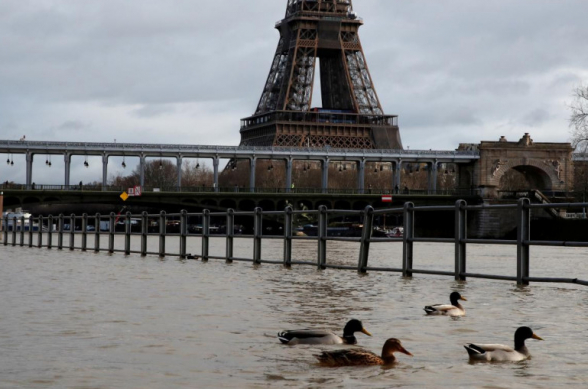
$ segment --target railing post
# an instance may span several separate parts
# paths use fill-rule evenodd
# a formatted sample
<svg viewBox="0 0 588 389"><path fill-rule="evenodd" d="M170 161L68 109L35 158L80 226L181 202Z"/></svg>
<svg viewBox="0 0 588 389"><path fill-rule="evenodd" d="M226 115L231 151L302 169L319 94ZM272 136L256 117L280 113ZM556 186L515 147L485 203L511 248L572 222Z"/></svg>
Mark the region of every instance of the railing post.
<svg viewBox="0 0 588 389"><path fill-rule="evenodd" d="M358 267L358 273L366 273L366 269L368 265L370 242L373 233L374 209L370 206L366 206L364 213L364 220L361 241L359 256Z"/></svg>
<svg viewBox="0 0 588 389"><path fill-rule="evenodd" d="M208 209L204 209L202 217L202 237L201 241L202 247L201 246L202 256L202 261L209 261L209 245L210 223L210 212Z"/></svg>
<svg viewBox="0 0 588 389"><path fill-rule="evenodd" d="M53 231L53 215L49 215L48 218L48 230L47 243L47 247L48 249L52 249Z"/></svg>
<svg viewBox="0 0 588 389"><path fill-rule="evenodd" d="M88 215L85 213L83 213L82 218L82 228L81 226L82 234L81 245L81 249L83 252L87 251L87 235L88 219Z"/></svg>
<svg viewBox="0 0 588 389"><path fill-rule="evenodd" d="M115 253L114 252L115 229L115 215L112 211L109 216L109 226L108 247L108 252L111 254Z"/></svg>
<svg viewBox="0 0 588 389"><path fill-rule="evenodd" d="M253 260L254 264L260 264L261 262L262 236L263 234L262 223L262 219L263 215L262 210L259 206L255 208L254 225L254 235L253 256Z"/></svg>
<svg viewBox="0 0 588 389"><path fill-rule="evenodd" d="M38 235L37 246L38 248L42 248L43 234L43 216L39 216L39 226Z"/></svg>
<svg viewBox="0 0 588 389"><path fill-rule="evenodd" d="M141 234L141 256L144 257L147 255L147 248L148 226L148 213L144 211L143 213L142 211Z"/></svg>
<svg viewBox="0 0 588 389"><path fill-rule="evenodd" d="M293 221L293 210L291 206L285 207L284 216L284 250L283 261L285 267L291 267L292 257L292 243Z"/></svg>
<svg viewBox="0 0 588 389"><path fill-rule="evenodd" d="M96 253L100 251L100 243L101 223L101 215L102 214L98 213L95 216L95 237L94 250Z"/></svg>
<svg viewBox="0 0 588 389"><path fill-rule="evenodd" d="M75 247L75 223L76 221L75 214L71 214L70 217L70 236L69 249L73 251Z"/></svg>
<svg viewBox="0 0 588 389"><path fill-rule="evenodd" d="M165 210L160 212L159 223L159 257L161 258L165 257L165 252L166 226L167 222L166 218L166 214Z"/></svg>
<svg viewBox="0 0 588 389"><path fill-rule="evenodd" d="M31 248L33 247L33 232L34 218L32 215L29 219L28 241L28 247Z"/></svg>
<svg viewBox="0 0 588 389"><path fill-rule="evenodd" d="M17 232L17 218L15 217L13 217L12 234L11 233L12 239L12 243L11 241L12 246L16 246L16 244L17 236L16 238Z"/></svg>
<svg viewBox="0 0 588 389"><path fill-rule="evenodd" d="M467 238L467 209L466 211L467 202L463 200L457 200L455 206L455 280L460 281L466 280L466 276L461 275L466 272L466 262L467 258L466 253L466 245L465 241Z"/></svg>
<svg viewBox="0 0 588 389"><path fill-rule="evenodd" d="M530 200L526 198L518 199L517 216L517 285L528 285L530 252L528 241L530 240L530 226L531 214L529 206Z"/></svg>
<svg viewBox="0 0 588 389"><path fill-rule="evenodd" d="M403 277L412 277L413 259L413 250L414 228L414 205L411 201L404 204L404 220L403 253Z"/></svg>
<svg viewBox="0 0 588 389"><path fill-rule="evenodd" d="M319 206L318 241L318 269L325 269L327 252L327 237L328 229L327 231L328 220L327 207L323 205Z"/></svg>
<svg viewBox="0 0 588 389"><path fill-rule="evenodd" d="M125 247L124 251L125 255L130 255L131 247L131 214L130 212L126 212L125 219Z"/></svg>
<svg viewBox="0 0 588 389"><path fill-rule="evenodd" d="M21 227L19 235L19 239L20 239L19 243L20 247L23 247L24 245L25 227L25 217L23 216L21 216L20 221Z"/></svg>
<svg viewBox="0 0 588 389"><path fill-rule="evenodd" d="M234 213L235 211L232 209L227 209L226 232L226 259L227 263L231 263L234 256L234 226L235 228Z"/></svg>
<svg viewBox="0 0 588 389"><path fill-rule="evenodd" d="M63 248L63 244L64 224L64 216L63 214L59 214L58 219L58 225L59 223L58 230L58 242L57 246L58 250L62 250Z"/></svg>
<svg viewBox="0 0 588 389"><path fill-rule="evenodd" d="M8 223L9 219L7 215L4 219L3 228L3 242L4 246L7 246L8 244Z"/></svg>
<svg viewBox="0 0 588 389"><path fill-rule="evenodd" d="M180 259L187 259L187 235L188 215L187 210L181 210L180 223L180 240L179 244L180 248Z"/></svg>

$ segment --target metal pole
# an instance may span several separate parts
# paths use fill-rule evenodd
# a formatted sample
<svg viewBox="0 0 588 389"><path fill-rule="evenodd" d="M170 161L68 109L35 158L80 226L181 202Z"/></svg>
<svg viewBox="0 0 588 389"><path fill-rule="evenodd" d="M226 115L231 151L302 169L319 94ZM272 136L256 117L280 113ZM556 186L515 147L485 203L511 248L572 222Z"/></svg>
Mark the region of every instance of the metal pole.
<svg viewBox="0 0 588 389"><path fill-rule="evenodd" d="M159 223L159 257L161 258L165 257L165 243L166 235L166 214L165 210L160 212Z"/></svg>
<svg viewBox="0 0 588 389"><path fill-rule="evenodd" d="M364 194L365 192L365 167L366 163L365 159L363 159L358 162L358 183L357 185L359 194Z"/></svg>
<svg viewBox="0 0 588 389"><path fill-rule="evenodd" d="M235 225L234 218L234 209L227 209L226 233L226 259L227 263L231 263L234 256L234 229Z"/></svg>
<svg viewBox="0 0 588 389"><path fill-rule="evenodd" d="M64 216L63 214L59 214L58 219L58 242L57 246L58 250L62 250L63 248L63 244L64 224Z"/></svg>
<svg viewBox="0 0 588 389"><path fill-rule="evenodd" d="M292 255L292 242L293 220L293 208L289 206L285 208L284 219L284 254L283 259L285 267L291 267Z"/></svg>
<svg viewBox="0 0 588 389"><path fill-rule="evenodd" d="M70 250L74 250L75 246L75 225L76 219L75 214L71 214L70 217L70 235L69 248Z"/></svg>
<svg viewBox="0 0 588 389"><path fill-rule="evenodd" d="M26 186L27 190L31 190L32 186L33 165L33 162L34 156L32 152L27 152L26 155Z"/></svg>
<svg viewBox="0 0 588 389"><path fill-rule="evenodd" d="M82 216L82 232L81 249L83 252L87 251L87 234L88 220L88 216L85 212Z"/></svg>
<svg viewBox="0 0 588 389"><path fill-rule="evenodd" d="M186 209L181 211L180 222L180 259L186 259L187 257L187 233L188 217Z"/></svg>
<svg viewBox="0 0 588 389"><path fill-rule="evenodd" d="M464 281L467 279L462 274L466 272L466 262L467 258L466 253L466 246L465 239L467 239L467 211L465 208L467 205L466 201L462 200L457 200L455 206L455 280Z"/></svg>
<svg viewBox="0 0 588 389"><path fill-rule="evenodd" d="M214 186L214 190L215 192L219 192L219 160L218 156L213 158L213 164Z"/></svg>
<svg viewBox="0 0 588 389"><path fill-rule="evenodd" d="M114 252L115 229L115 215L112 211L109 216L109 226L108 247L108 252L111 254L115 253Z"/></svg>
<svg viewBox="0 0 588 389"><path fill-rule="evenodd" d="M262 210L259 206L255 208L254 225L254 234L253 257L253 261L256 265L261 263L262 237L263 233L262 224L262 219L263 215Z"/></svg>
<svg viewBox="0 0 588 389"><path fill-rule="evenodd" d="M411 201L404 204L404 221L403 252L403 277L412 277L413 259L413 250L414 228L414 205Z"/></svg>
<svg viewBox="0 0 588 389"><path fill-rule="evenodd" d="M64 156L65 166L65 170L64 185L66 186L66 190L69 190L70 182L71 162L71 154L65 152Z"/></svg>
<svg viewBox="0 0 588 389"><path fill-rule="evenodd" d="M49 215L48 218L48 228L47 243L47 247L48 249L52 249L53 231L53 215Z"/></svg>
<svg viewBox="0 0 588 389"><path fill-rule="evenodd" d="M21 216L20 221L20 228L19 239L20 239L19 243L20 247L23 247L24 245L25 227L25 217L23 216Z"/></svg>
<svg viewBox="0 0 588 389"><path fill-rule="evenodd" d="M322 160L322 193L328 193L328 178L329 162L329 158L325 158L327 159Z"/></svg>
<svg viewBox="0 0 588 389"><path fill-rule="evenodd" d="M318 241L318 269L325 269L327 253L327 237L328 229L327 231L328 220L327 207L324 205L319 206Z"/></svg>
<svg viewBox="0 0 588 389"><path fill-rule="evenodd" d="M528 242L530 239L530 227L531 213L529 208L530 200L526 198L518 200L517 217L517 285L528 285L529 270L530 250Z"/></svg>
<svg viewBox="0 0 588 389"><path fill-rule="evenodd" d="M131 214L130 212L126 212L125 219L125 250L124 248L125 255L130 255L131 247Z"/></svg>
<svg viewBox="0 0 588 389"><path fill-rule="evenodd" d="M4 246L7 246L8 242L8 216L6 216L2 219L4 220L3 231L3 242Z"/></svg>
<svg viewBox="0 0 588 389"><path fill-rule="evenodd" d="M144 154L141 154L139 158L140 158L139 168L140 182L140 186L143 187L144 187L145 183L145 170L146 158Z"/></svg>
<svg viewBox="0 0 588 389"><path fill-rule="evenodd" d="M401 187L400 189L402 174L402 160L400 160L395 164L394 181L394 190L398 189L398 193L400 193Z"/></svg>
<svg viewBox="0 0 588 389"><path fill-rule="evenodd" d="M141 256L144 257L147 255L147 248L148 226L148 213L144 211L142 214L141 231Z"/></svg>
<svg viewBox="0 0 588 389"><path fill-rule="evenodd" d="M373 224L374 218L373 214L374 210L371 206L366 206L364 213L364 220L361 241L359 256L358 267L358 273L366 273L366 269L368 265L370 242L372 236L373 230Z"/></svg>
<svg viewBox="0 0 588 389"><path fill-rule="evenodd" d="M256 163L257 159L256 157L252 157L251 159L250 157L250 190L251 192L255 192L256 178Z"/></svg>
<svg viewBox="0 0 588 389"><path fill-rule="evenodd" d="M102 186L102 191L106 191L107 184L108 170L108 158L109 158L108 154L104 154L102 158L103 159L102 164L103 162L103 167Z"/></svg>
<svg viewBox="0 0 588 389"><path fill-rule="evenodd" d="M43 216L39 216L39 227L38 234L37 247L40 248L42 247L43 235Z"/></svg>
<svg viewBox="0 0 588 389"><path fill-rule="evenodd" d="M209 261L209 246L210 224L210 212L207 208L203 211L202 222L202 249L201 247L202 255L202 261Z"/></svg>
<svg viewBox="0 0 588 389"><path fill-rule="evenodd" d="M182 156L178 156L177 159L177 187L178 192L181 192L182 182L182 163L183 159Z"/></svg>
<svg viewBox="0 0 588 389"><path fill-rule="evenodd" d="M4 245L6 245L6 240L7 238L5 234L7 230L7 224L5 221L3 224L4 219L3 202L3 192L0 192L0 231L1 229L3 233L4 234L0 235L0 240L4 240Z"/></svg>
<svg viewBox="0 0 588 389"><path fill-rule="evenodd" d="M17 240L16 236L17 230L17 218L15 217L13 217L12 234L12 246L16 246L16 240Z"/></svg>
<svg viewBox="0 0 588 389"><path fill-rule="evenodd" d="M438 168L438 163L439 162L435 161L431 164L431 173L430 182L431 184L430 189L433 195L437 193L437 188Z"/></svg>
<svg viewBox="0 0 588 389"><path fill-rule="evenodd" d="M94 251L99 253L100 249L100 243L101 223L101 216L98 212L95 216L95 236Z"/></svg>
<svg viewBox="0 0 588 389"><path fill-rule="evenodd" d="M33 231L34 219L32 215L29 219L28 241L28 247L31 248L33 247Z"/></svg>
<svg viewBox="0 0 588 389"><path fill-rule="evenodd" d="M286 161L286 193L290 193L292 190L292 179L293 159L291 158L287 158Z"/></svg>

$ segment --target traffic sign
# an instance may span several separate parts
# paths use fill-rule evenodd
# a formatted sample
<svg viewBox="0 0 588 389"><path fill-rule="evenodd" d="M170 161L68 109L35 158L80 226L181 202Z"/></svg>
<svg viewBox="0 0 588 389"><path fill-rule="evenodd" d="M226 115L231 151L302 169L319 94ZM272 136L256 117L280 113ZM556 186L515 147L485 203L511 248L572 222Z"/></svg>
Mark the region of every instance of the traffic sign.
<svg viewBox="0 0 588 389"><path fill-rule="evenodd" d="M383 202L387 202L391 203L392 201L392 196L390 195L384 195L381 197L381 201Z"/></svg>

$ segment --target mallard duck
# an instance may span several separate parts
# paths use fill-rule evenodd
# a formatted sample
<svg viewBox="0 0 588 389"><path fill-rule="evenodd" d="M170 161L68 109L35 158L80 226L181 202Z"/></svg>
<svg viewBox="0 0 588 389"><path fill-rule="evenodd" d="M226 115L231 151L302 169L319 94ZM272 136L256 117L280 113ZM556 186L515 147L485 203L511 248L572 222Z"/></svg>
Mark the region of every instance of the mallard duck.
<svg viewBox="0 0 588 389"><path fill-rule="evenodd" d="M395 338L390 338L385 343L383 347L381 357L369 351L361 349L349 349L333 351L324 351L319 355L315 355L321 365L334 367L341 366L379 365L384 365L393 363L396 359L394 355L395 352L400 352L410 356L412 356L412 354L404 348L399 340Z"/></svg>
<svg viewBox="0 0 588 389"><path fill-rule="evenodd" d="M462 297L459 292L454 292L450 294L450 299L451 305L447 305L439 304L435 305L427 306L426 305L424 309L427 315L435 315L458 316L465 316L465 310L461 304L457 301L460 300L467 301L466 297Z"/></svg>
<svg viewBox="0 0 588 389"><path fill-rule="evenodd" d="M324 330L301 329L299 330L288 330L278 333L278 338L282 343L290 345L305 344L350 344L352 345L357 343L357 339L354 335L355 332L361 332L371 337L371 334L363 327L362 322L356 319L352 319L345 326L342 337L337 335L330 331Z"/></svg>
<svg viewBox="0 0 588 389"><path fill-rule="evenodd" d="M516 330L514 337L514 349L506 345L494 344L470 344L464 345L468 353L471 360L480 361L520 361L529 358L530 354L525 344L525 340L531 338L539 340L544 340L536 334L528 327L521 327Z"/></svg>

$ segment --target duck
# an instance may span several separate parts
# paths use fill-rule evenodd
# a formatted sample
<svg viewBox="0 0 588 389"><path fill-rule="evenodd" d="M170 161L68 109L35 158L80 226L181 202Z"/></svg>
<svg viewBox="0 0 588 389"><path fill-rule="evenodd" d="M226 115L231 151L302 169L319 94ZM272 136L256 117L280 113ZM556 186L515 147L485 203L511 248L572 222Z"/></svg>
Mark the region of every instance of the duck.
<svg viewBox="0 0 588 389"><path fill-rule="evenodd" d="M531 338L539 340L544 340L534 333L530 327L520 327L515 331L514 340L514 349L508 346L499 344L474 344L472 343L464 345L469 355L470 360L475 361L521 361L530 357L530 353L525 345L525 340Z"/></svg>
<svg viewBox="0 0 588 389"><path fill-rule="evenodd" d="M400 340L395 338L391 338L386 340L383 347L381 357L372 352L367 350L354 348L342 350L330 351L324 351L320 354L314 355L319 361L319 364L323 366L335 367L344 366L357 366L380 365L386 365L394 363L396 359L394 355L395 352L400 352L410 356L414 356L403 347Z"/></svg>
<svg viewBox="0 0 588 389"><path fill-rule="evenodd" d="M442 315L456 317L465 315L465 310L461 304L457 301L459 300L468 301L465 297L461 296L459 292L452 292L450 295L450 299L451 305L445 304L438 304L429 306L425 306L424 309L427 315Z"/></svg>
<svg viewBox="0 0 588 389"><path fill-rule="evenodd" d="M278 339L284 344L290 345L305 344L321 344L325 345L338 344L348 344L353 345L357 343L357 339L354 335L355 332L361 332L369 336L373 336L363 327L362 321L355 319L351 319L345 326L343 332L343 336L339 336L332 332L327 330L302 329L298 330L288 330L278 333Z"/></svg>

